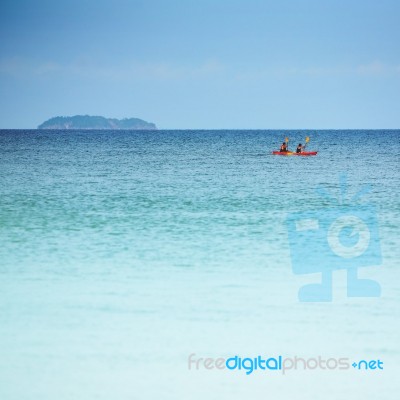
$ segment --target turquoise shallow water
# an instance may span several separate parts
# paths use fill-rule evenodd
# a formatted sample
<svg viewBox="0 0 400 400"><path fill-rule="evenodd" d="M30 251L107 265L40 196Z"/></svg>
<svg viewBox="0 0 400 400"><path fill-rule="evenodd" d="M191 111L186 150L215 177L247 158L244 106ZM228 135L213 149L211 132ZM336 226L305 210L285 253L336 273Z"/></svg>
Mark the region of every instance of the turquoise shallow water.
<svg viewBox="0 0 400 400"><path fill-rule="evenodd" d="M282 398L308 398L323 390L325 398L396 398L399 352L397 333L399 326L399 279L397 269L399 254L399 161L400 131L142 131L0 131L0 261L1 308L0 319L0 397L6 399L115 399L239 398L264 392ZM331 204L314 191L322 184L334 198L341 198L340 177L344 172L347 177L347 201L366 184L373 186L364 200L376 206L383 265L363 268L359 275L378 281L383 289L381 298L347 298L344 271L335 271L332 303L299 303L296 293L301 285L318 281L319 275L293 275L285 220L290 213L328 208ZM254 374L250 376L224 371L188 371L186 359L191 352L203 358L233 355L281 354L304 356L343 356L386 360L382 373L347 371L301 371L287 376ZM320 151L317 157L277 157L270 154L287 135L291 137L291 147L310 135L309 148Z"/></svg>

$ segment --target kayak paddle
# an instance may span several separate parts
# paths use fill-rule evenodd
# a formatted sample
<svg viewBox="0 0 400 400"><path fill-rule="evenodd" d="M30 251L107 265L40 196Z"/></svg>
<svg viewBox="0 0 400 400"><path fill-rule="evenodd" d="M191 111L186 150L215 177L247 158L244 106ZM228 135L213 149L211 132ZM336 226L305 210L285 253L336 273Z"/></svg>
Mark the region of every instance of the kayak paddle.
<svg viewBox="0 0 400 400"><path fill-rule="evenodd" d="M304 149L306 148L308 141L309 143L310 138L307 136L305 140L305 144Z"/></svg>

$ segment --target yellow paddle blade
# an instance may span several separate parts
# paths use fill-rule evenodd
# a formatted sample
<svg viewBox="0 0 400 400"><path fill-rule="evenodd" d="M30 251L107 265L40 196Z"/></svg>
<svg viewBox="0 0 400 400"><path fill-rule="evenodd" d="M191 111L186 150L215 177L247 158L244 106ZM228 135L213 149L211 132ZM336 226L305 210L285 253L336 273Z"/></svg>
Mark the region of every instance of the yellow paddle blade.
<svg viewBox="0 0 400 400"><path fill-rule="evenodd" d="M287 136L285 139L286 144L287 142L288 144L289 139Z"/></svg>
<svg viewBox="0 0 400 400"><path fill-rule="evenodd" d="M308 143L310 139L308 136L307 136L305 140L306 143Z"/></svg>

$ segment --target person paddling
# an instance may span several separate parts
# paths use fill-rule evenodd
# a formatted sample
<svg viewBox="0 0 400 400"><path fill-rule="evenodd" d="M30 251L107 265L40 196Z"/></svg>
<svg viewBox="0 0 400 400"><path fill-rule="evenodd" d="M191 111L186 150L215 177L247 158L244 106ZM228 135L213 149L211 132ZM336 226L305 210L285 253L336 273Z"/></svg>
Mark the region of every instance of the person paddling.
<svg viewBox="0 0 400 400"><path fill-rule="evenodd" d="M299 143L296 149L296 153L301 153L303 152L303 148L304 148L301 143Z"/></svg>
<svg viewBox="0 0 400 400"><path fill-rule="evenodd" d="M280 148L280 152L288 152L288 150L286 142L283 142L283 143Z"/></svg>

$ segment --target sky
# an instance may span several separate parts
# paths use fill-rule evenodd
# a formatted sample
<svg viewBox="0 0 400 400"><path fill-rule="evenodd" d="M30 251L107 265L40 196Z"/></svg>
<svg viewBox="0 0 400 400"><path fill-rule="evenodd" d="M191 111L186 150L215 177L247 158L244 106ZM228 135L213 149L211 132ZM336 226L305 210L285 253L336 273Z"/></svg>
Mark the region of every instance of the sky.
<svg viewBox="0 0 400 400"><path fill-rule="evenodd" d="M0 0L0 128L34 128L50 117L81 114L98 115L115 118L138 117L154 123L160 129L400 129L400 1L394 0L145 0Z"/></svg>

